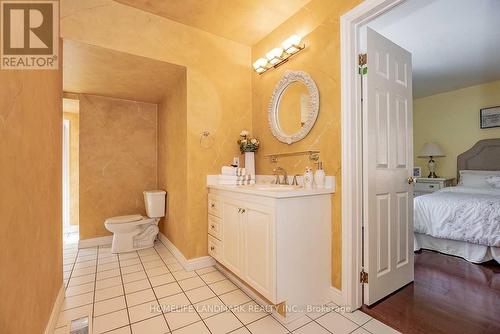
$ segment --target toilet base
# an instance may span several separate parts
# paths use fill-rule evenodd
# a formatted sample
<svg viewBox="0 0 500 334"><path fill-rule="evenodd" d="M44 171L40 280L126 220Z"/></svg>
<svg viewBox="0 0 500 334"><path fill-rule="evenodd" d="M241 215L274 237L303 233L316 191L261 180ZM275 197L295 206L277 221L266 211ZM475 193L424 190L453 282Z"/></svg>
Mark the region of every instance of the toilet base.
<svg viewBox="0 0 500 334"><path fill-rule="evenodd" d="M130 250L125 250L113 251L113 247L111 250L111 253L114 254L122 254L126 253L133 252L150 248L154 247L154 242L150 245L138 248L134 248Z"/></svg>
<svg viewBox="0 0 500 334"><path fill-rule="evenodd" d="M137 228L132 231L128 232L115 232L113 235L113 239L111 249L111 253L123 253L127 252L136 251L142 249L150 248L154 246L154 242L159 231L157 224L154 223L152 224L137 226Z"/></svg>

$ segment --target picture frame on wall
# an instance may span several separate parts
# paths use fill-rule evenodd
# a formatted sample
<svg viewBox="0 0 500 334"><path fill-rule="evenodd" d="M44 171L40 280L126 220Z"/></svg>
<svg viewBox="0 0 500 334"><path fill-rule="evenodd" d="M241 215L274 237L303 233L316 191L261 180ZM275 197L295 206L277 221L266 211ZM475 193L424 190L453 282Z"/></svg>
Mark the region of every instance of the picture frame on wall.
<svg viewBox="0 0 500 334"><path fill-rule="evenodd" d="M491 128L500 127L500 106L494 106L496 107L492 107L484 108L480 109L480 128L483 129Z"/></svg>
<svg viewBox="0 0 500 334"><path fill-rule="evenodd" d="M413 177L421 177L421 167L414 167L413 170Z"/></svg>

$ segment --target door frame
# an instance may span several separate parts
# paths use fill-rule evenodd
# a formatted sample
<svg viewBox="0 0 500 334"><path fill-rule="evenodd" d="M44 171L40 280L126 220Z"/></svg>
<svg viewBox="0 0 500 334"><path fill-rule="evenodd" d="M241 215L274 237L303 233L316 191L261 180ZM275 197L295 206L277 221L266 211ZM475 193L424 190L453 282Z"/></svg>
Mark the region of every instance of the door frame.
<svg viewBox="0 0 500 334"><path fill-rule="evenodd" d="M69 119L63 119L63 125L62 138L63 136L62 149L63 153L62 154L63 161L62 172L62 183L63 187L62 192L63 206L63 228L71 225L71 220L70 183L70 130L71 124Z"/></svg>
<svg viewBox="0 0 500 334"><path fill-rule="evenodd" d="M359 281L361 269L362 244L361 227L363 212L363 155L362 146L363 130L361 120L362 115L361 100L361 90L358 69L358 56L361 52L360 45L361 37L360 28L379 16L407 0L366 0L340 17L341 61L341 142L342 152L341 156L342 214L342 295L344 305L354 310L362 307L362 286Z"/></svg>

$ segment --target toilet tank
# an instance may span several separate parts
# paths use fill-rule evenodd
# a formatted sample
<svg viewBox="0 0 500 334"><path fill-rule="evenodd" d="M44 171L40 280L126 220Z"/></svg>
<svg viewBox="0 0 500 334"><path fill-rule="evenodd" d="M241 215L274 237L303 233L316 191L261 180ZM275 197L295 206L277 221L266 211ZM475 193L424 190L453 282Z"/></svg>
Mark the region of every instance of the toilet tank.
<svg viewBox="0 0 500 334"><path fill-rule="evenodd" d="M166 192L162 190L153 190L149 191L144 191L144 197L147 216L151 218L159 218L165 216L165 206Z"/></svg>

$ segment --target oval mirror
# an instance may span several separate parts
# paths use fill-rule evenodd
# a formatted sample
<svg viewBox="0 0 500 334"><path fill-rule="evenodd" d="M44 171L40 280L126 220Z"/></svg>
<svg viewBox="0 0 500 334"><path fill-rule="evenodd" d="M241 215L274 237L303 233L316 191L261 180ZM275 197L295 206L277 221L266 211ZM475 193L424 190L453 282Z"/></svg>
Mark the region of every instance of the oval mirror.
<svg viewBox="0 0 500 334"><path fill-rule="evenodd" d="M319 93L316 85L312 79L307 73L299 71L286 71L283 77L274 90L269 107L269 122L272 133L279 141L289 144L291 144L305 138L312 128L317 119L319 108Z"/></svg>

